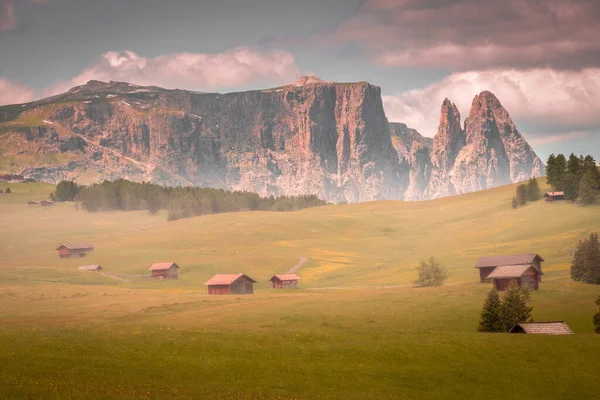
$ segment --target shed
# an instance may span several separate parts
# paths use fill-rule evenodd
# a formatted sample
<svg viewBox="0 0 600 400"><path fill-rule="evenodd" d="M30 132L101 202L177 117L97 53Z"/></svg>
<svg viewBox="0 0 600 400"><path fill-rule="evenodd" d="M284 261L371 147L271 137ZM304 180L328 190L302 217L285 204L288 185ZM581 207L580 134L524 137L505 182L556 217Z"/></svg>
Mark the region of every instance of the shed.
<svg viewBox="0 0 600 400"><path fill-rule="evenodd" d="M27 204L32 205L37 205L41 203L39 201L31 200L27 202L29 203Z"/></svg>
<svg viewBox="0 0 600 400"><path fill-rule="evenodd" d="M275 275L269 280L272 288L297 288L298 280L300 279L297 275L293 274L278 274L280 275Z"/></svg>
<svg viewBox="0 0 600 400"><path fill-rule="evenodd" d="M538 290L539 286L539 277L543 274L535 266L526 264L522 265L500 266L495 268L492 273L489 274L487 278L492 280L494 288L500 291L506 291L511 281L514 281L518 283L520 287L526 288L530 290Z"/></svg>
<svg viewBox="0 0 600 400"><path fill-rule="evenodd" d="M556 192L549 192L545 193L543 197L546 201L565 200L564 191L558 191Z"/></svg>
<svg viewBox="0 0 600 400"><path fill-rule="evenodd" d="M520 323L515 325L509 332L510 333L542 334L553 335L564 335L575 334L564 321L548 321L546 322L538 322Z"/></svg>
<svg viewBox="0 0 600 400"><path fill-rule="evenodd" d="M83 257L89 252L94 250L94 246L91 244L61 244L57 249L59 257L63 258L72 257Z"/></svg>
<svg viewBox="0 0 600 400"><path fill-rule="evenodd" d="M43 207L53 206L54 204L54 202L53 201L43 200L39 203Z"/></svg>
<svg viewBox="0 0 600 400"><path fill-rule="evenodd" d="M528 254L501 256L496 256L482 257L476 262L475 268L479 269L480 277L480 282L489 282L488 277L496 267L501 266L528 265L534 265L541 273L542 269L541 263L545 261L542 257L535 253L530 253Z"/></svg>
<svg viewBox="0 0 600 400"><path fill-rule="evenodd" d="M172 262L161 262L159 263L155 263L151 265L150 270L153 278L164 279L178 279L178 269L180 268L176 263Z"/></svg>
<svg viewBox="0 0 600 400"><path fill-rule="evenodd" d="M227 294L253 294L253 285L256 281L244 274L217 274L203 284L208 287L208 294L218 295Z"/></svg>
<svg viewBox="0 0 600 400"><path fill-rule="evenodd" d="M83 266L79 266L78 268L79 270L96 271L101 271L102 269L103 268L99 265L85 265Z"/></svg>

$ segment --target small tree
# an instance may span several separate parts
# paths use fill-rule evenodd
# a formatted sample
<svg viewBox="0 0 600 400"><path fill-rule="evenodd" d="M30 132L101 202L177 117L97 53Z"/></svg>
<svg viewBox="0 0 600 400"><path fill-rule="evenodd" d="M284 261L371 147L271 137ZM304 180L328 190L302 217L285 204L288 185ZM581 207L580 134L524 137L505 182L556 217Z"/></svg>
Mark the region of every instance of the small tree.
<svg viewBox="0 0 600 400"><path fill-rule="evenodd" d="M589 170L583 174L580 182L579 189L580 202L585 205L589 205L595 203L598 196L598 188L597 190L598 183L594 174Z"/></svg>
<svg viewBox="0 0 600 400"><path fill-rule="evenodd" d="M485 301L481 312L481 316L478 328L478 332L503 332L504 328L502 320L502 303L497 290L494 288L489 292Z"/></svg>
<svg viewBox="0 0 600 400"><path fill-rule="evenodd" d="M418 268L418 279L414 282L416 285L424 287L429 286L441 286L449 276L446 267L435 261L434 257L430 257L429 262L421 261L420 265Z"/></svg>
<svg viewBox="0 0 600 400"><path fill-rule="evenodd" d="M598 233L591 233L588 239L580 240L578 243L575 251L570 269L571 277L574 281L584 282L594 284L600 284L600 245Z"/></svg>
<svg viewBox="0 0 600 400"><path fill-rule="evenodd" d="M519 205L518 200L516 196L515 195L512 199L511 204L513 209L515 209L519 207Z"/></svg>
<svg viewBox="0 0 600 400"><path fill-rule="evenodd" d="M573 202L578 198L579 194L579 184L580 186L579 178L577 175L570 173L565 176L564 185L564 195L566 200L570 200Z"/></svg>
<svg viewBox="0 0 600 400"><path fill-rule="evenodd" d="M526 204L527 203L528 195L528 190L527 185L523 184L522 184L517 187L516 197L517 197L518 204L521 206Z"/></svg>
<svg viewBox="0 0 600 400"><path fill-rule="evenodd" d="M532 178L528 181L527 188L527 197L528 201L536 201L541 199L542 195L541 196L541 191L538 184L537 179L533 178Z"/></svg>
<svg viewBox="0 0 600 400"><path fill-rule="evenodd" d="M594 315L593 320L595 328L595 332L598 333L600 333L600 295L598 295L595 302L599 307L599 308L598 312Z"/></svg>
<svg viewBox="0 0 600 400"><path fill-rule="evenodd" d="M522 289L516 281L511 281L505 294L502 300L502 318L503 331L505 332L509 331L512 327L519 323L532 321L531 315L533 307L526 305L529 299L529 295L528 291Z"/></svg>
<svg viewBox="0 0 600 400"><path fill-rule="evenodd" d="M6 194L9 194L13 192L11 190L10 187L7 187L5 191Z"/></svg>

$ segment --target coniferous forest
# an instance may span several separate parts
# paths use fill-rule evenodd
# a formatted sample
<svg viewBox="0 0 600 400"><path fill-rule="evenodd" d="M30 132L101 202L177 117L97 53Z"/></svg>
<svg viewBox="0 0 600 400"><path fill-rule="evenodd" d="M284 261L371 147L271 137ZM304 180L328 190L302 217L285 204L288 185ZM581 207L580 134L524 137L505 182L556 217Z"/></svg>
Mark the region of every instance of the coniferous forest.
<svg viewBox="0 0 600 400"><path fill-rule="evenodd" d="M328 204L314 195L295 196L263 197L251 192L229 191L219 189L192 187L165 187L147 182L139 183L120 179L113 181L107 181L89 186L81 186L69 181L60 181L52 198L58 201L76 201L80 203L82 208L92 212L112 210L148 210L152 215L163 209L168 210L168 220L174 220L207 214L243 211L263 210L268 211L291 211Z"/></svg>

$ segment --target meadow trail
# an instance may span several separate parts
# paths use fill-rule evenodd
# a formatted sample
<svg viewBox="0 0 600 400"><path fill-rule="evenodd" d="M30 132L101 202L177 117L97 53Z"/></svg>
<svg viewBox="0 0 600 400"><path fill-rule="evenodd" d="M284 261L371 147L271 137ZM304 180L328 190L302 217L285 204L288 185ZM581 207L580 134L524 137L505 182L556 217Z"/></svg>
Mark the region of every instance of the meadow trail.
<svg viewBox="0 0 600 400"><path fill-rule="evenodd" d="M305 257L300 257L297 263L289 269L288 273L295 273L308 259Z"/></svg>

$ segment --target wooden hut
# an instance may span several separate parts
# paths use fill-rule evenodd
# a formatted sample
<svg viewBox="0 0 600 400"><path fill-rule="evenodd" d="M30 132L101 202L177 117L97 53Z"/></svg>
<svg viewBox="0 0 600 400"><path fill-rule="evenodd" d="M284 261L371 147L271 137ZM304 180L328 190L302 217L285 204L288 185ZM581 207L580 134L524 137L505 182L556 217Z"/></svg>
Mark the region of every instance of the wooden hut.
<svg viewBox="0 0 600 400"><path fill-rule="evenodd" d="M217 274L203 284L208 287L208 294L218 295L231 294L253 294L253 284L257 282L244 274Z"/></svg>
<svg viewBox="0 0 600 400"><path fill-rule="evenodd" d="M29 203L27 204L32 205L39 205L40 203L39 201L31 200L27 202Z"/></svg>
<svg viewBox="0 0 600 400"><path fill-rule="evenodd" d="M91 271L95 271L97 272L102 270L102 267L99 265L86 265L82 266L79 266L78 269L81 270Z"/></svg>
<svg viewBox="0 0 600 400"><path fill-rule="evenodd" d="M542 272L532 265L525 264L525 265L500 266L495 268L487 277L487 279L492 280L494 288L495 288L499 291L506 291L511 281L517 282L519 286L532 290L538 290L540 279Z"/></svg>
<svg viewBox="0 0 600 400"><path fill-rule="evenodd" d="M478 260L475 266L475 268L479 269L480 277L480 282L489 282L492 280L487 278L497 267L502 266L527 265L531 265L537 268L541 273L542 269L541 263L545 260L542 257L534 253L529 254L502 256L497 256L483 257Z"/></svg>
<svg viewBox="0 0 600 400"><path fill-rule="evenodd" d="M161 262L159 263L155 263L151 265L150 270L153 278L162 279L178 279L178 271L179 267L176 263L172 262Z"/></svg>
<svg viewBox="0 0 600 400"><path fill-rule="evenodd" d="M574 333L567 324L563 321L550 321L546 322L538 322L520 323L515 325L509 332L510 333L540 334L555 335L568 335Z"/></svg>
<svg viewBox="0 0 600 400"><path fill-rule="evenodd" d="M53 201L43 200L39 203L43 207L53 206L54 204L54 202Z"/></svg>
<svg viewBox="0 0 600 400"><path fill-rule="evenodd" d="M556 192L548 192L543 195L545 196L543 196L546 201L565 200L564 191L560 191Z"/></svg>
<svg viewBox="0 0 600 400"><path fill-rule="evenodd" d="M61 244L57 249L59 257L63 258L74 257L81 257L85 256L89 252L94 251L94 246L90 244Z"/></svg>
<svg viewBox="0 0 600 400"><path fill-rule="evenodd" d="M299 277L294 274L281 274L275 275L269 280L272 288L276 288L280 289L285 288L297 288Z"/></svg>

